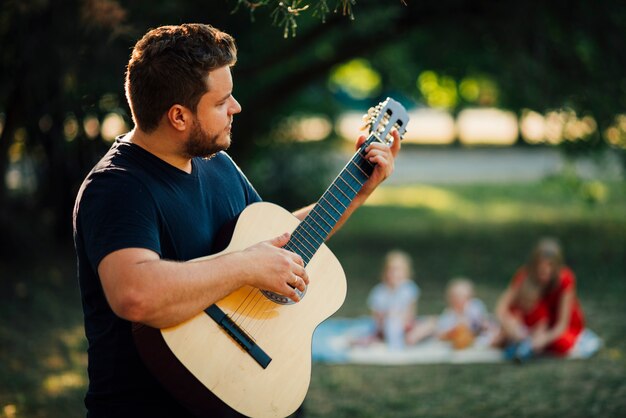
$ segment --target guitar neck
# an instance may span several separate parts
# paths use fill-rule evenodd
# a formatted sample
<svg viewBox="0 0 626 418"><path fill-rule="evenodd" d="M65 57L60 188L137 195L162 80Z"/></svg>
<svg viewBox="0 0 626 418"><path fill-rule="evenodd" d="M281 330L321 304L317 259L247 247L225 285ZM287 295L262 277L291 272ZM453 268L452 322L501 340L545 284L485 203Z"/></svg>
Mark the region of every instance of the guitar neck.
<svg viewBox="0 0 626 418"><path fill-rule="evenodd" d="M358 193L373 171L375 165L365 159L365 148L374 141L378 141L375 135L370 135L363 145L356 152L326 190L313 208L293 232L290 242L284 247L302 256L305 266L310 261L323 242L327 239L339 220Z"/></svg>

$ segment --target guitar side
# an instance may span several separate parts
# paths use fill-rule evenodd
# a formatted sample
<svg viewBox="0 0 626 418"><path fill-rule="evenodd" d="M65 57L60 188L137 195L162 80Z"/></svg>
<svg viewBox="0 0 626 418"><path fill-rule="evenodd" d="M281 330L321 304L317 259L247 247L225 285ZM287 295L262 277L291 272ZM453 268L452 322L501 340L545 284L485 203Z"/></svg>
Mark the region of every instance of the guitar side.
<svg viewBox="0 0 626 418"><path fill-rule="evenodd" d="M289 305L276 304L262 295L258 289L246 286L215 304L240 326L271 359L266 368L262 367L227 334L214 320L204 313L174 327L162 329L161 333L170 350L186 368L193 375L209 390L232 408L246 415L258 417L283 417L293 413L301 404L309 387L311 368L311 341L314 330L322 321L337 311L345 299L347 287L344 272L338 260L326 246L322 245L306 267L310 280L305 296L300 302ZM301 221L279 206L264 202L259 202L249 206L242 212L236 224L230 244L220 253L192 261L201 261L244 249L259 242L271 239L287 231L293 231Z"/></svg>

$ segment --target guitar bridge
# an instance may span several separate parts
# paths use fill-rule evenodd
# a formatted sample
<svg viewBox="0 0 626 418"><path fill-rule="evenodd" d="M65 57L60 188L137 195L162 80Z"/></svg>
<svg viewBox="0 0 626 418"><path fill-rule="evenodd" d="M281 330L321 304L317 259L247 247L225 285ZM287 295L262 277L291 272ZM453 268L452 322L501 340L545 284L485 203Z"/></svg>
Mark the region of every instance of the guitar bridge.
<svg viewBox="0 0 626 418"><path fill-rule="evenodd" d="M211 318L246 352L264 369L265 369L273 359L258 346L252 337L251 337L240 327L223 311L215 304L213 304L203 311Z"/></svg>

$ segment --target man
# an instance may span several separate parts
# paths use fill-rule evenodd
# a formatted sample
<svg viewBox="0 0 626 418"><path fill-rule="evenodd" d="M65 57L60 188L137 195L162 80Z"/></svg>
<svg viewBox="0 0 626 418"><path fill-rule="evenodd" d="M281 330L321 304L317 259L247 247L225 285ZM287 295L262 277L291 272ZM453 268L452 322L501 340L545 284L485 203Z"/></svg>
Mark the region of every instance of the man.
<svg viewBox="0 0 626 418"><path fill-rule="evenodd" d="M74 211L74 234L87 337L89 342L89 387L85 400L89 417L181 417L189 414L160 385L141 362L131 336L132 321L162 329L183 322L244 285L272 291L299 301L295 288L304 290L308 280L302 258L282 247L290 240L287 233L244 250L201 262L189 263L185 261L210 254L219 228L237 217L247 205L259 201L260 197L225 151L229 147L233 116L242 110L232 94L233 84L230 68L236 63L236 48L232 37L208 25L186 24L161 27L150 31L135 45L126 72L126 92L135 125L132 131L119 138L86 178L78 194ZM396 139L392 148L377 143L367 148L367 158L377 166L338 224L342 223L392 171L400 141L395 132ZM293 214L301 220L311 208L304 208ZM215 415L227 414L228 408L222 405ZM357 147L362 144L366 137L359 137Z"/></svg>

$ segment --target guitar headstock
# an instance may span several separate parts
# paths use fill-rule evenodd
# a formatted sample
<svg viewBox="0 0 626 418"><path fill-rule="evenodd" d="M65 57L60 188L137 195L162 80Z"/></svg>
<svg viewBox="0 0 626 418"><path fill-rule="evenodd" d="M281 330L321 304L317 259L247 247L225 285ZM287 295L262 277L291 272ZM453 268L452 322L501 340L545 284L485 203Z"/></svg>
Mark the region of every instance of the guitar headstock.
<svg viewBox="0 0 626 418"><path fill-rule="evenodd" d="M404 135L409 119L406 109L398 102L388 97L385 101L381 102L376 106L369 109L368 112L364 117L366 123L365 127L369 128L369 133L375 135L378 140L390 146L393 142L393 137L390 133L394 127L400 135L400 139Z"/></svg>

